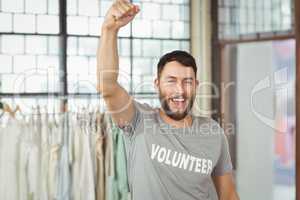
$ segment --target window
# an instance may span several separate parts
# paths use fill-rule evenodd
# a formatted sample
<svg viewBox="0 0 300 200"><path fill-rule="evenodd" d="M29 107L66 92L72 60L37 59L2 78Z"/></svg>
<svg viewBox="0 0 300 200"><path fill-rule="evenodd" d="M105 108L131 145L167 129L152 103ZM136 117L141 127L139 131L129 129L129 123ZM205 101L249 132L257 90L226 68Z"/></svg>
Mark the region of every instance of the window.
<svg viewBox="0 0 300 200"><path fill-rule="evenodd" d="M37 93L46 95L54 93L63 94L62 88L67 85L66 95L73 95L96 94L96 52L100 35L100 28L107 10L113 2L112 0L61 0L66 2L66 27L67 31L65 36L61 38L59 27L64 23L59 19L59 0L0 0L0 20L6 22L0 24L0 60L1 64L0 73L0 94L12 93L16 94L25 93L33 94ZM134 0L133 2L141 7L141 11L133 22L122 29L119 34L118 43L120 62L120 72L119 81L130 93L138 95L154 94L153 80L156 74L156 65L160 56L169 51L179 49L190 51L190 4L189 0ZM61 52L60 43L62 38L66 39L67 45L66 52ZM62 66L61 59L66 61L66 67ZM61 79L62 74L66 74L66 79Z"/></svg>
<svg viewBox="0 0 300 200"><path fill-rule="evenodd" d="M2 23L0 25L0 61L1 65L0 74L0 93L44 93L59 92L59 87L58 83L59 75L59 49L58 44L59 40L58 35L59 31L58 0L51 0L51 4L46 0L0 0L1 6L0 19Z"/></svg>
<svg viewBox="0 0 300 200"><path fill-rule="evenodd" d="M219 32L219 39L235 39L241 36L250 35L254 35L258 33L284 32L288 32L292 30L293 26L293 0L287 0L284 1L280 0L229 0L218 0L218 10L219 14L218 18Z"/></svg>

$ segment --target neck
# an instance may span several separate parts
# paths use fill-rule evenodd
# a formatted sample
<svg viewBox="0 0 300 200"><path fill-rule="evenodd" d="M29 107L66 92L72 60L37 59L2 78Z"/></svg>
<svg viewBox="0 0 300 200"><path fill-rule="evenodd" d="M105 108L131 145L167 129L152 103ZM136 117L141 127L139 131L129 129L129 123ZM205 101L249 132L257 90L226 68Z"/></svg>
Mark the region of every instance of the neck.
<svg viewBox="0 0 300 200"><path fill-rule="evenodd" d="M193 120L191 115L189 114L185 116L186 117L180 120L175 120L171 118L160 108L159 110L159 114L163 120L163 121L172 126L176 128L184 128L192 126L192 124Z"/></svg>

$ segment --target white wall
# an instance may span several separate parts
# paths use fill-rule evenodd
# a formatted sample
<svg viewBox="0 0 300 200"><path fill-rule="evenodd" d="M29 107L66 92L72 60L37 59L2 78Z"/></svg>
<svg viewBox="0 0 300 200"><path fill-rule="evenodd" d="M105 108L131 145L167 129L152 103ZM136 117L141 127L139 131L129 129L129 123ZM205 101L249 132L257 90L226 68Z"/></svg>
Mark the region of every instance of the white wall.
<svg viewBox="0 0 300 200"><path fill-rule="evenodd" d="M237 78L236 86L237 90L237 172L236 177L238 192L242 200L273 200L273 168L272 163L274 130L268 126L257 117L254 112L255 111L264 115L269 118L272 118L274 113L274 98L272 89L268 88L256 93L253 98L254 111L251 107L251 92L253 89L259 82L272 74L272 42L265 42L267 43L244 44L238 45Z"/></svg>

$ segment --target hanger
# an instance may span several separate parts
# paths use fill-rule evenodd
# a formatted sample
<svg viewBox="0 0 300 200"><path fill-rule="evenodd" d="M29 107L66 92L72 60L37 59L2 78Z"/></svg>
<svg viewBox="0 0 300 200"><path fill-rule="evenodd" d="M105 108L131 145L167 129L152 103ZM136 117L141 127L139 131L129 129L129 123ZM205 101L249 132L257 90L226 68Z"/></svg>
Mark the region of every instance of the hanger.
<svg viewBox="0 0 300 200"><path fill-rule="evenodd" d="M14 117L14 112L9 105L3 102L1 102L1 108L3 111L3 114L0 116L1 118L4 114L4 113L8 113L11 117Z"/></svg>
<svg viewBox="0 0 300 200"><path fill-rule="evenodd" d="M13 112L13 116L15 119L16 113L19 113L21 115L22 119L26 120L25 119L25 116L22 111L19 105L18 104Z"/></svg>

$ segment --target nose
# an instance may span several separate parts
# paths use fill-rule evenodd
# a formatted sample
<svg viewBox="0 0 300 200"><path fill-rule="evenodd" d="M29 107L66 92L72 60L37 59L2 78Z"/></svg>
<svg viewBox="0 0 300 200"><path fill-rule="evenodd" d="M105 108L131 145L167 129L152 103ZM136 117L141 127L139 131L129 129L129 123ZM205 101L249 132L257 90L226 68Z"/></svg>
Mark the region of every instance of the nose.
<svg viewBox="0 0 300 200"><path fill-rule="evenodd" d="M180 95L182 95L184 92L183 84L180 82L179 81L176 85L176 89L175 87L176 91L176 93Z"/></svg>

